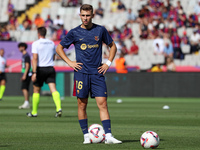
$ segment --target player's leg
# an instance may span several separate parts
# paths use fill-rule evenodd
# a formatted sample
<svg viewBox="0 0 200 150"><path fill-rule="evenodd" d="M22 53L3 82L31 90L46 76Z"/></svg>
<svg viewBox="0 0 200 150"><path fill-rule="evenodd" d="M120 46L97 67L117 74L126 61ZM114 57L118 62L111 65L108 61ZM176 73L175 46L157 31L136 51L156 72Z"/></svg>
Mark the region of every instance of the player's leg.
<svg viewBox="0 0 200 150"><path fill-rule="evenodd" d="M19 105L19 109L26 109L30 107L29 104L29 88L31 77L28 77L27 75L27 79L23 81L22 82L21 89L24 96L24 102L20 107Z"/></svg>
<svg viewBox="0 0 200 150"><path fill-rule="evenodd" d="M24 96L24 103L18 107L20 108L18 109L26 109L30 107L29 104L29 93L27 89L22 89L22 92Z"/></svg>
<svg viewBox="0 0 200 150"><path fill-rule="evenodd" d="M3 78L0 82L0 100L1 100L4 94L6 86L6 80L4 79Z"/></svg>
<svg viewBox="0 0 200 150"><path fill-rule="evenodd" d="M41 87L34 85L33 84L33 89L32 104L32 112L31 113L27 113L27 116L30 117L37 117L38 107L40 100L40 91Z"/></svg>
<svg viewBox="0 0 200 150"><path fill-rule="evenodd" d="M83 144L87 144L91 143L89 138L88 129L88 122L86 110L88 101L88 98L77 98L78 108L78 117L80 126L84 135L84 140Z"/></svg>
<svg viewBox="0 0 200 150"><path fill-rule="evenodd" d="M103 127L105 131L106 136L106 140L105 143L108 144L115 144L122 143L122 142L114 138L111 133L111 123L108 109L107 104L107 89L105 81L105 77L101 74L97 74L99 75L92 75L90 76L91 80L91 93L92 97L95 97L98 108L99 108L100 118L102 122Z"/></svg>
<svg viewBox="0 0 200 150"><path fill-rule="evenodd" d="M59 92L56 90L56 86L55 83L48 83L48 85L52 94L53 99L56 106L56 113L55 117L61 117L62 113L61 105L61 101Z"/></svg>
<svg viewBox="0 0 200 150"><path fill-rule="evenodd" d="M113 137L111 131L111 123L108 109L107 104L107 97L95 97L98 108L99 108L100 118L102 122L103 127L105 131L106 137L105 143L108 144L119 144L123 142L121 141L120 141Z"/></svg>
<svg viewBox="0 0 200 150"><path fill-rule="evenodd" d="M73 95L76 96L77 96L78 110L78 117L80 126L84 135L84 140L83 144L87 144L91 143L89 138L88 129L88 122L86 110L88 101L89 90L90 88L88 82L89 84L89 76L86 74L81 73L77 72L75 72L74 75L74 88Z"/></svg>

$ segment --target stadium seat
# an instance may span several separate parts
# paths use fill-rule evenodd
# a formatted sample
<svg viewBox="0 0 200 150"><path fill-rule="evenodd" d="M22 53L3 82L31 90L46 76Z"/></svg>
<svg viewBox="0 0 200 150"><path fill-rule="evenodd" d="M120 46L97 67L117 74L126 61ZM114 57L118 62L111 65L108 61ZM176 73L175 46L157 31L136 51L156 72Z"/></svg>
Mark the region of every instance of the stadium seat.
<svg viewBox="0 0 200 150"><path fill-rule="evenodd" d="M182 53L186 54L190 53L190 45L183 45L181 46L182 52Z"/></svg>

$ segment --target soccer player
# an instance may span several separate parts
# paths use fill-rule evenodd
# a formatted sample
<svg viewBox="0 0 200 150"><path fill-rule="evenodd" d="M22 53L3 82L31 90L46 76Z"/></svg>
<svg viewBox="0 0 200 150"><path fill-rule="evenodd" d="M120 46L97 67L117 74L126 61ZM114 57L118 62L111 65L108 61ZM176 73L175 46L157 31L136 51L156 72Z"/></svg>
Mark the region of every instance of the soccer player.
<svg viewBox="0 0 200 150"><path fill-rule="evenodd" d="M2 47L0 50L0 99L1 101L4 94L6 86L6 81L5 68L7 67L6 63L6 59L2 56L4 56L4 50Z"/></svg>
<svg viewBox="0 0 200 150"><path fill-rule="evenodd" d="M56 50L57 54L71 67L75 70L74 73L74 80L77 99L78 107L78 117L81 129L84 135L84 140L83 144L88 144L90 143L88 131L88 123L86 110L88 101L88 96L90 92L92 98L95 97L100 114L100 118L106 134L106 139L105 144L117 144L123 142L114 138L111 133L111 127L110 118L107 106L107 91L104 74L105 74L114 58L117 50L114 42L109 34L106 29L102 26L92 23L92 19L94 16L93 11L93 7L87 4L83 4L80 9L80 16L82 24L68 32L65 38L61 41ZM73 43L75 47L76 57L76 61L71 61L66 55L63 49L68 48ZM109 57L108 60L105 64L101 64L102 60L102 41L110 47Z"/></svg>
<svg viewBox="0 0 200 150"><path fill-rule="evenodd" d="M62 114L61 103L60 95L56 88L55 80L56 72L55 74L55 69L53 68L54 64L55 54L55 44L51 41L47 39L45 39L46 33L47 31L45 27L40 27L37 29L38 33L38 40L32 43L32 50L33 58L32 62L33 72L32 79L33 83L33 87L32 106L32 112L28 113L27 114L28 117L37 117L37 112L40 99L40 94L41 86L42 88L44 82L48 84L49 87L52 94L53 99L56 106L56 113L55 117L61 117Z"/></svg>
<svg viewBox="0 0 200 150"><path fill-rule="evenodd" d="M19 105L19 109L26 109L30 107L29 104L29 87L31 79L32 74L31 69L31 61L30 56L26 50L27 48L27 44L25 43L19 43L18 46L19 51L22 53L22 74L23 74L21 78L22 83L21 85L21 89L24 96L24 102L20 107Z"/></svg>

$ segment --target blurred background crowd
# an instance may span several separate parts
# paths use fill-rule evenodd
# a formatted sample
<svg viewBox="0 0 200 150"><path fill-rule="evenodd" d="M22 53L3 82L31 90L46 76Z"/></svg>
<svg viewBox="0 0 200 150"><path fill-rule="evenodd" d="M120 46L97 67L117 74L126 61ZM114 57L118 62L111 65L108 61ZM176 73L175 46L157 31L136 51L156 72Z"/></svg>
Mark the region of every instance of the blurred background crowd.
<svg viewBox="0 0 200 150"><path fill-rule="evenodd" d="M160 65L166 65L167 71L175 71L174 66L185 66L189 65L194 66L200 66L199 46L200 38L200 0L122 0L51 0L5 0L0 2L1 13L0 14L0 41L32 42L37 39L36 30L37 27L43 26L47 27L48 31L47 38L57 42L63 39L70 29L74 28L81 23L78 16L79 12L79 8L82 3L88 3L93 5L95 14L93 22L105 26L110 33L116 44L118 49L116 58L124 58L127 66L138 66L142 70L147 70L152 68L152 71L164 71L160 69ZM108 59L108 49L104 44L103 53L104 60ZM23 1L25 6L22 10L21 5Z"/></svg>

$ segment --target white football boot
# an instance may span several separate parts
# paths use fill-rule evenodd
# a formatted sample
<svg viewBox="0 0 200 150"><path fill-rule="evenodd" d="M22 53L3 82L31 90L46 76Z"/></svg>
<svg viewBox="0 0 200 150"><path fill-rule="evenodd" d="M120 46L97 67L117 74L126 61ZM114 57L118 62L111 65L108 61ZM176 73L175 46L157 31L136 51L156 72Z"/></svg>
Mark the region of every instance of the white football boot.
<svg viewBox="0 0 200 150"><path fill-rule="evenodd" d="M19 106L19 109L29 109L30 108L29 103L25 101L23 104L24 105Z"/></svg>
<svg viewBox="0 0 200 150"><path fill-rule="evenodd" d="M105 144L120 144L123 142L119 140L117 140L117 139L113 137L111 133L107 133L105 139Z"/></svg>
<svg viewBox="0 0 200 150"><path fill-rule="evenodd" d="M83 144L90 144L91 142L89 138L89 133L85 134L84 135L84 140Z"/></svg>

